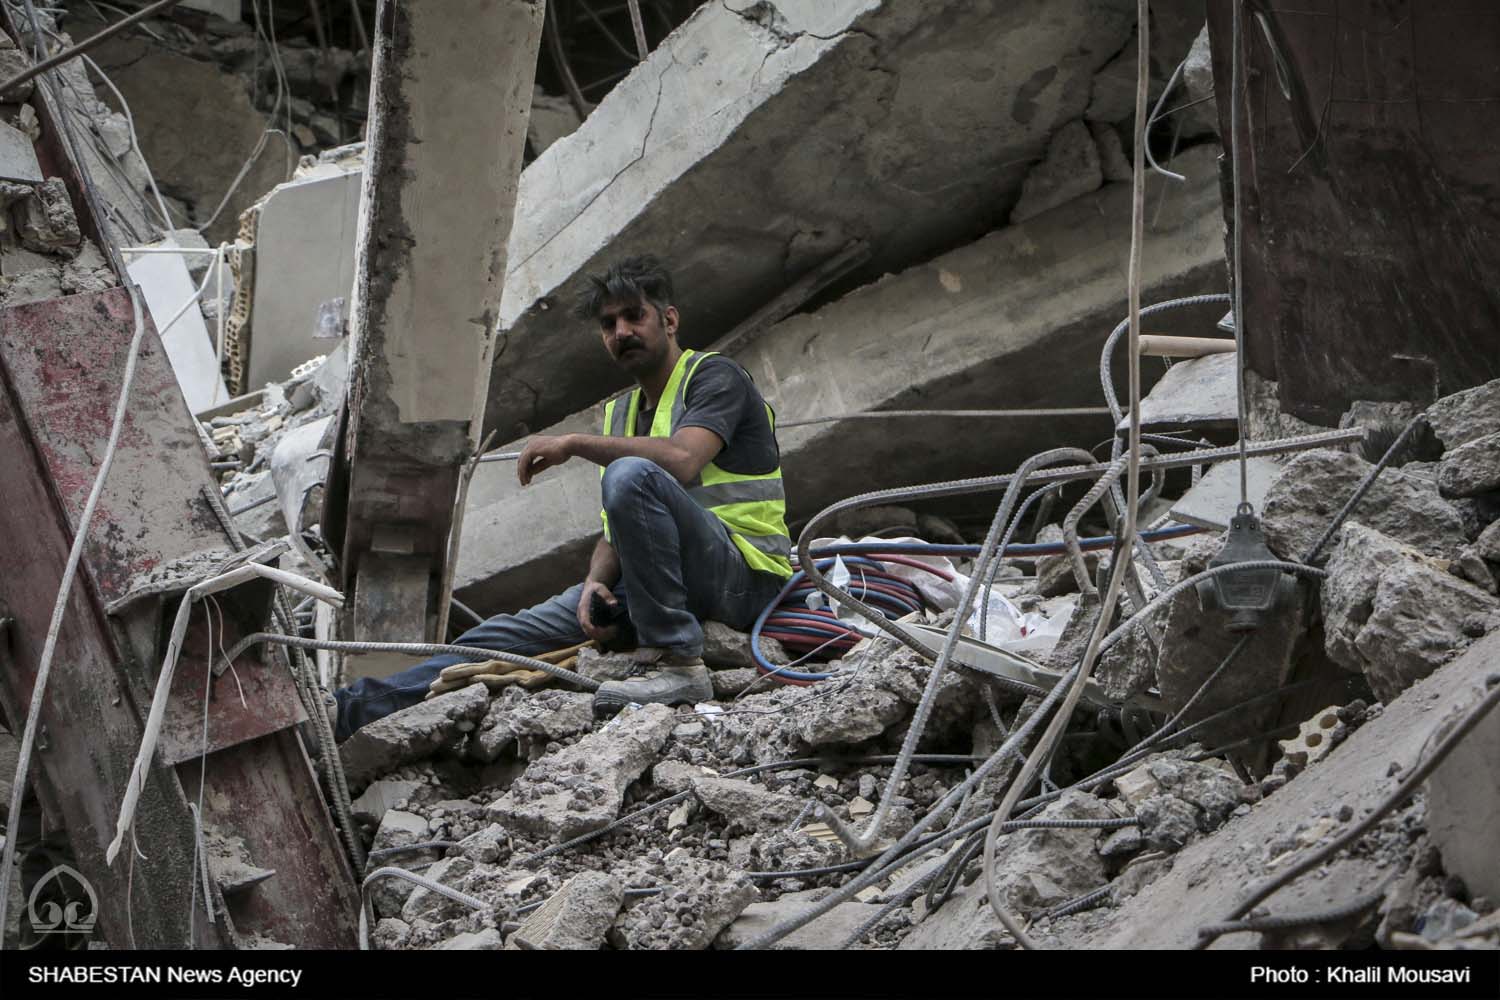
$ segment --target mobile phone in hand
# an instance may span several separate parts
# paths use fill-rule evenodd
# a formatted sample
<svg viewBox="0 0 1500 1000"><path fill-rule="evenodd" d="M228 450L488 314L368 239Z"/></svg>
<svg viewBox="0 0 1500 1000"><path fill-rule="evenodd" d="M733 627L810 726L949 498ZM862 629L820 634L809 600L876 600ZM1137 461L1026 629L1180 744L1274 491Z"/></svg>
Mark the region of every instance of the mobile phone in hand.
<svg viewBox="0 0 1500 1000"><path fill-rule="evenodd" d="M590 620L596 628L605 628L615 623L623 614L623 608L618 604L610 605L598 592L590 593Z"/></svg>

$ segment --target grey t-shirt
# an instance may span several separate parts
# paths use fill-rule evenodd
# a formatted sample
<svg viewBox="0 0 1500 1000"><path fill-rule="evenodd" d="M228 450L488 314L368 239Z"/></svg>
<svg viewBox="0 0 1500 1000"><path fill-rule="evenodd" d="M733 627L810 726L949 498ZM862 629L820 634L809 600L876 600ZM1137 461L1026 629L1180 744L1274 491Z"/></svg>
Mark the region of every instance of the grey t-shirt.
<svg viewBox="0 0 1500 1000"><path fill-rule="evenodd" d="M738 363L727 357L716 355L699 362L687 387L683 413L673 430L688 426L704 427L724 440L724 449L711 461L724 471L742 475L770 473L779 466L779 447L767 417L767 407L749 375ZM642 409L637 416L637 434L649 433L651 413Z"/></svg>

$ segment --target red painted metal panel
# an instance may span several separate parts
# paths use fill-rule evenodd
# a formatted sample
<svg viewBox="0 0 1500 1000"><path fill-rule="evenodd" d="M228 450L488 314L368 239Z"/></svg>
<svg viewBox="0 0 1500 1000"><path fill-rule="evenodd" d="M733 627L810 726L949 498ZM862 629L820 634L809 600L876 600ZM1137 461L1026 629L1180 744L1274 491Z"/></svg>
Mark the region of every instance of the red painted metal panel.
<svg viewBox="0 0 1500 1000"><path fill-rule="evenodd" d="M86 553L107 607L149 583L170 563L208 553L229 554L227 541L199 491L204 487L216 488L206 456L155 329L145 335L114 467L95 514L98 529L90 532ZM0 312L0 350L66 513L70 530L74 529L98 467L111 425L134 328L129 291L119 288L19 306Z"/></svg>
<svg viewBox="0 0 1500 1000"><path fill-rule="evenodd" d="M205 822L211 827L243 838L254 866L275 870L276 876L226 900L238 933L243 937L253 935L301 948L354 948L357 944L358 891L350 868L331 831L333 825L304 752L293 732L283 731L207 757L204 803ZM196 800L200 762L191 760L177 767L189 798Z"/></svg>

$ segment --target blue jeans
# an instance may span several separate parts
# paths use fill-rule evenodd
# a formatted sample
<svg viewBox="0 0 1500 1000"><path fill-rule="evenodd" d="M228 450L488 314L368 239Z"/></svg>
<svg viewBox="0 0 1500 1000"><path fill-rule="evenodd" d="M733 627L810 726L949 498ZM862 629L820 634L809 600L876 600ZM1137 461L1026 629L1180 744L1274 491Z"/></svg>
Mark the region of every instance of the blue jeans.
<svg viewBox="0 0 1500 1000"><path fill-rule="evenodd" d="M779 576L750 569L721 520L695 502L669 473L648 460L631 457L612 461L602 478L601 492L622 574L614 589L642 646L660 647L676 655L701 656L703 637L700 620L710 619L747 630L785 582ZM517 614L501 614L464 633L455 642L491 650L532 655L581 643L586 639L576 618L582 588L581 584ZM443 667L483 658L444 653L388 678L364 678L334 694L338 702L337 740L342 741L363 725L419 702Z"/></svg>

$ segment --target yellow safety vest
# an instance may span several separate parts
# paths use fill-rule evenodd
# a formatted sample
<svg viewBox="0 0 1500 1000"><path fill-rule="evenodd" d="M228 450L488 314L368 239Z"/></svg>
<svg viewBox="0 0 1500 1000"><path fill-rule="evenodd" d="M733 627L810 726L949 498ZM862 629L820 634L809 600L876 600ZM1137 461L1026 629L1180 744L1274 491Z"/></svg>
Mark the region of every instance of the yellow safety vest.
<svg viewBox="0 0 1500 1000"><path fill-rule="evenodd" d="M690 497L725 523L733 541L751 568L790 578L792 572L790 561L791 541L785 518L785 500L780 466L768 473L745 475L728 472L709 462L696 479L685 486ZM688 383L700 362L716 353L687 350L682 354L672 372L652 420L649 437L670 437L684 410ZM634 436L642 393L639 387L629 392L627 406L617 406L623 397L617 397L606 404L603 420L604 436ZM606 540L611 540L607 513L601 510ZM767 418L774 433L774 413L766 403Z"/></svg>

